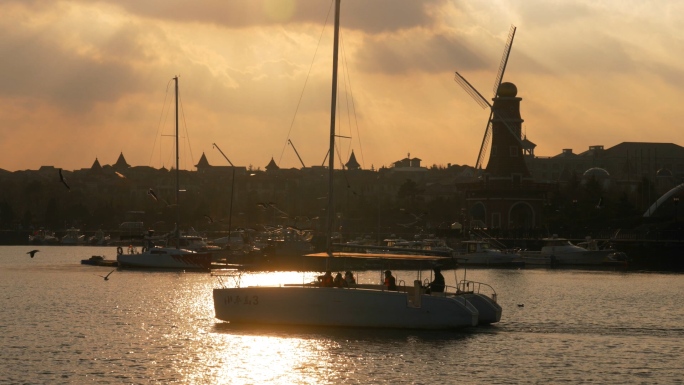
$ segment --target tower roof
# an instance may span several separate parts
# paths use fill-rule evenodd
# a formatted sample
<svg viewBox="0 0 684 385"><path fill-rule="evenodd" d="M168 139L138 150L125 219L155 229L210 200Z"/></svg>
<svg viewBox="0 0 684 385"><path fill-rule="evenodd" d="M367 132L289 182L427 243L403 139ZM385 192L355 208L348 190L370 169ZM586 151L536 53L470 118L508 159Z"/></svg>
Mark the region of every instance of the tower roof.
<svg viewBox="0 0 684 385"><path fill-rule="evenodd" d="M278 165L277 165L272 157L270 161L266 167L265 168L267 171L278 170L280 169Z"/></svg>
<svg viewBox="0 0 684 385"><path fill-rule="evenodd" d="M201 168L205 168L210 167L212 166L209 164L204 152L203 152L200 159L195 167L199 169Z"/></svg>
<svg viewBox="0 0 684 385"><path fill-rule="evenodd" d="M92 166L91 165L91 170L94 171L101 171L102 169L102 167L97 158L96 158Z"/></svg>
<svg viewBox="0 0 684 385"><path fill-rule="evenodd" d="M126 161L124 157L122 152L121 152L116 162L113 166L116 169L120 169L129 168L130 166Z"/></svg>
<svg viewBox="0 0 684 385"><path fill-rule="evenodd" d="M346 166L348 170L356 170L360 169L360 165L356 159L353 149L352 152L348 161L345 165Z"/></svg>

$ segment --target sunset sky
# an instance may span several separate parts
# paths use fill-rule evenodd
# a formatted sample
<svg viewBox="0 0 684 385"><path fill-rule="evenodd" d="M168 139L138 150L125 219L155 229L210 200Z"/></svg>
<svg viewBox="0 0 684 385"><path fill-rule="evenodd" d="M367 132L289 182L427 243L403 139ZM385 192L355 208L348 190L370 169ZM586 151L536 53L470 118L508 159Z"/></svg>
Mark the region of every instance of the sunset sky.
<svg viewBox="0 0 684 385"><path fill-rule="evenodd" d="M287 139L292 141L307 166L322 164L328 147L332 45L332 0L3 0L0 9L0 168L11 171L53 166L70 170L90 167L97 157L102 165L113 164L122 152L131 166L172 167L173 159L172 77L180 75L182 169L192 169L204 151L211 165L228 164L211 143L216 143L236 166L264 167L273 157L280 167L302 167ZM363 168L388 166L408 155L423 159L423 165L475 164L488 116L452 79L457 70L489 99L510 25L518 27L504 81L516 83L522 102L523 130L536 145L536 156L553 156L570 147L578 154L592 145L613 146L622 142L669 142L684 145L681 132L684 91L684 1L583 0L342 0L338 134L349 137L337 142L344 162L353 149Z"/></svg>

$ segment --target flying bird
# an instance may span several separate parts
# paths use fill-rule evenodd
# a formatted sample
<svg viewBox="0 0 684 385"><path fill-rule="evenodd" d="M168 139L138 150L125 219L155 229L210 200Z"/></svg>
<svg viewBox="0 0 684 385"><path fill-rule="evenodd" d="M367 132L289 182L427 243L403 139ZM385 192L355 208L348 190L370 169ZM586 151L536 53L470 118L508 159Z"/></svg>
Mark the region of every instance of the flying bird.
<svg viewBox="0 0 684 385"><path fill-rule="evenodd" d="M205 219L206 217L208 221L208 223L213 223L213 219L208 215L204 215Z"/></svg>
<svg viewBox="0 0 684 385"><path fill-rule="evenodd" d="M602 204L602 197L600 197L598 204L596 206L597 209L601 209L603 207Z"/></svg>
<svg viewBox="0 0 684 385"><path fill-rule="evenodd" d="M115 174L119 177L123 179L127 178L122 174L116 171L115 170Z"/></svg>
<svg viewBox="0 0 684 385"><path fill-rule="evenodd" d="M62 169L60 167L59 171L59 175L61 183L63 183L70 192L70 187L67 183L65 178L64 177L62 173Z"/></svg>
<svg viewBox="0 0 684 385"><path fill-rule="evenodd" d="M113 270L106 275L107 276L97 275L99 276L103 278L104 278L105 281L108 281L109 279L108 277L115 271L117 270L115 269Z"/></svg>
<svg viewBox="0 0 684 385"><path fill-rule="evenodd" d="M156 201L158 201L158 198L156 194L153 190L154 189L150 188L147 193L149 195Z"/></svg>
<svg viewBox="0 0 684 385"><path fill-rule="evenodd" d="M38 250L32 250L26 253L31 255L29 256L32 258L36 255L34 254L40 251Z"/></svg>

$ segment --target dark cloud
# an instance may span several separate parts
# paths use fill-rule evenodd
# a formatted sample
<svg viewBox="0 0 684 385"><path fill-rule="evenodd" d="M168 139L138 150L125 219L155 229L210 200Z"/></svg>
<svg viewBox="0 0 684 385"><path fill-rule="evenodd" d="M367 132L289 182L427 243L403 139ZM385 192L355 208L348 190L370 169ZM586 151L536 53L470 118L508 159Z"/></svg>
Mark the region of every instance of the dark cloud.
<svg viewBox="0 0 684 385"><path fill-rule="evenodd" d="M310 23L319 24L324 22L325 16L331 8L332 1L318 0L207 0L200 2L184 0L100 0L101 3L109 3L122 8L128 12L142 17L191 23L212 23L230 28L242 28L292 23ZM341 17L344 28L364 31L371 33L408 29L420 26L429 26L434 22L429 14L429 10L447 2L446 0L344 0L341 6ZM92 4L90 0L72 0ZM332 10L328 22L332 25Z"/></svg>
<svg viewBox="0 0 684 385"><path fill-rule="evenodd" d="M13 29L9 26L0 26L0 52L3 52L3 59L0 63L0 95L9 97L37 98L46 100L55 105L70 110L87 110L92 103L117 100L123 93L139 91L144 80L127 64L118 55L116 60L101 59L97 60L60 47L59 41L55 41L49 32L36 34ZM130 36L124 38L131 44Z"/></svg>
<svg viewBox="0 0 684 385"><path fill-rule="evenodd" d="M398 35L368 40L357 54L356 60L361 68L367 72L378 73L397 74L413 72L439 73L457 70L461 71L491 68L494 64L490 59L483 57L481 52L475 48L471 48L467 42L454 36L412 34L412 40L408 41L406 36Z"/></svg>

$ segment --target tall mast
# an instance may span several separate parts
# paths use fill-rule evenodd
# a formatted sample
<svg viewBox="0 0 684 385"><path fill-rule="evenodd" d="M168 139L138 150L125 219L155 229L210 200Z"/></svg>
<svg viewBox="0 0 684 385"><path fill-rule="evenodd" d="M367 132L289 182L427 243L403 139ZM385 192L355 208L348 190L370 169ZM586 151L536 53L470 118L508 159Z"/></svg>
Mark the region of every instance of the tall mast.
<svg viewBox="0 0 684 385"><path fill-rule="evenodd" d="M175 85L175 136L176 158L176 202L175 200L176 206L175 205L176 215L176 247L178 250L180 243L179 214L178 204L179 206L179 142L178 138L179 132L178 99L179 90L178 83L178 76L174 77Z"/></svg>
<svg viewBox="0 0 684 385"><path fill-rule="evenodd" d="M333 196L334 155L335 137L336 106L337 86L338 52L339 39L340 5L340 0L335 0L335 7L334 39L333 52L332 87L331 108L330 131L329 160L329 183L328 200L327 233L326 252L332 257L332 240L334 211Z"/></svg>

